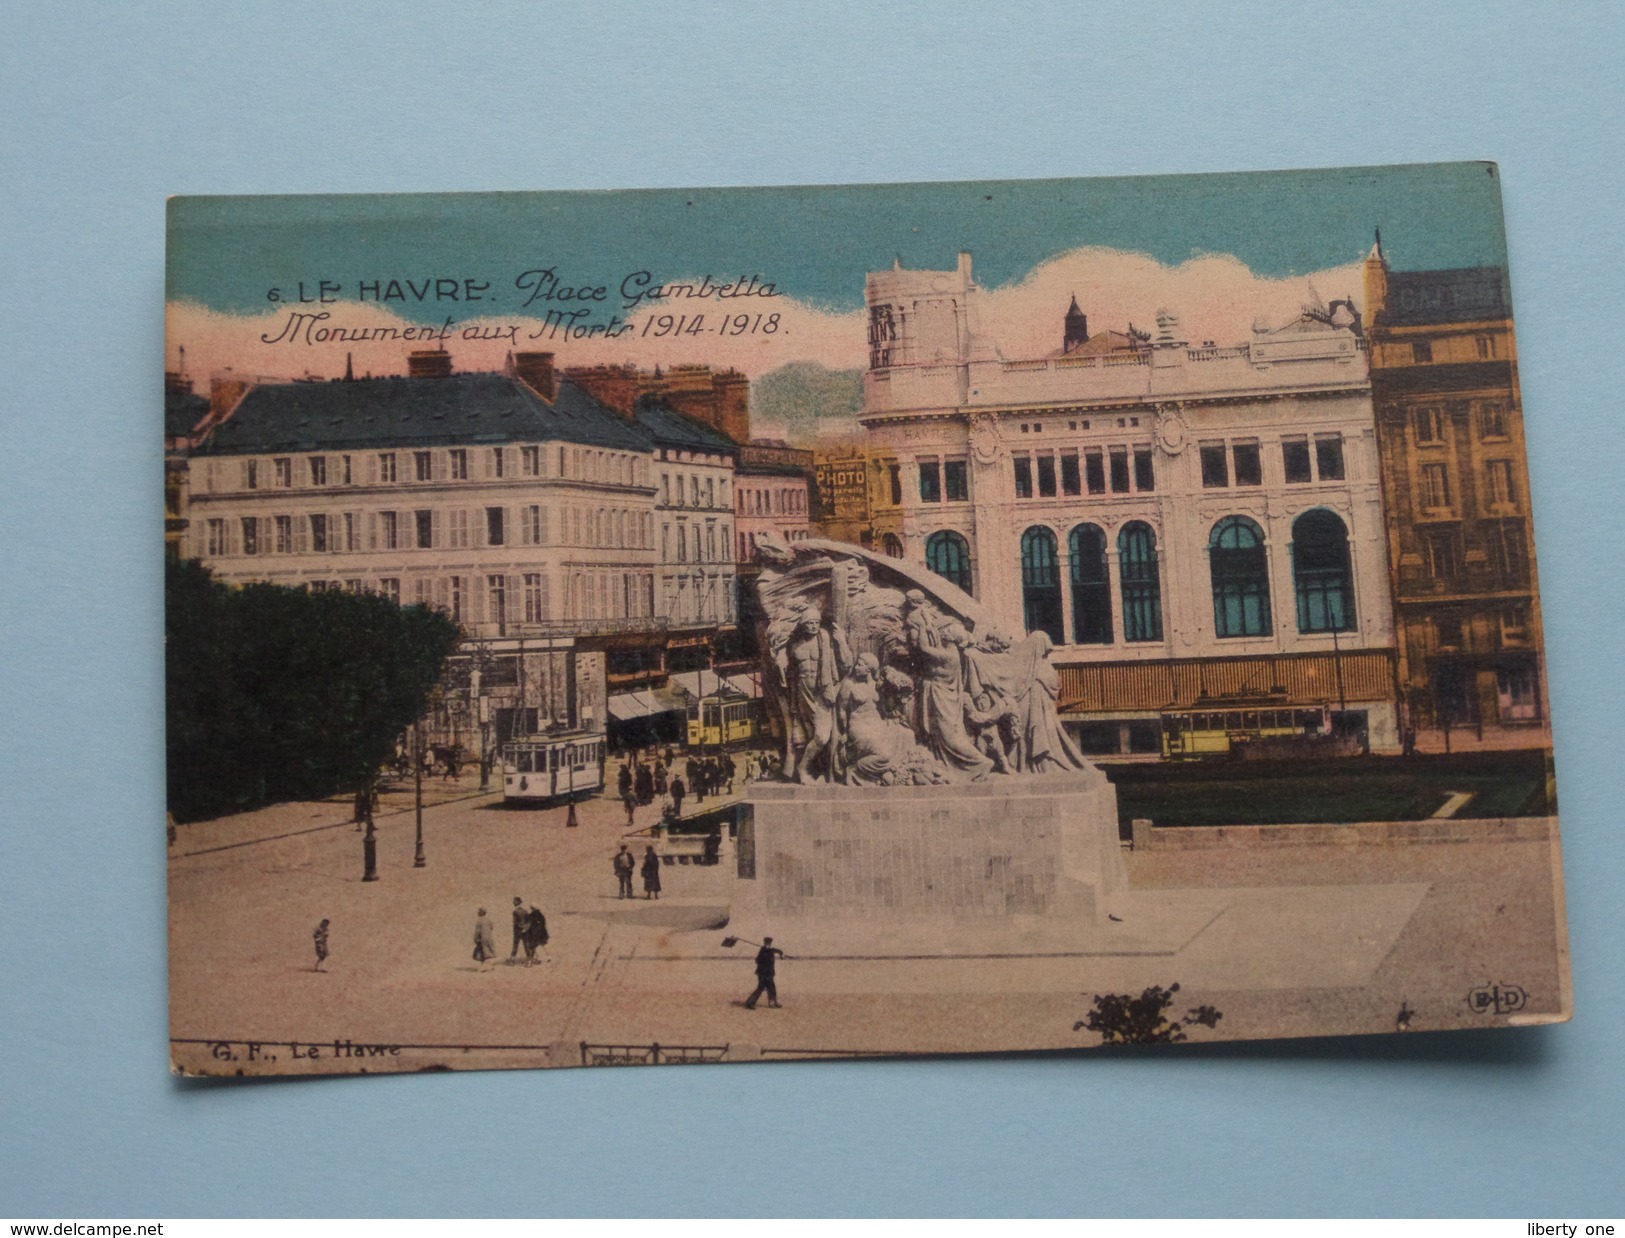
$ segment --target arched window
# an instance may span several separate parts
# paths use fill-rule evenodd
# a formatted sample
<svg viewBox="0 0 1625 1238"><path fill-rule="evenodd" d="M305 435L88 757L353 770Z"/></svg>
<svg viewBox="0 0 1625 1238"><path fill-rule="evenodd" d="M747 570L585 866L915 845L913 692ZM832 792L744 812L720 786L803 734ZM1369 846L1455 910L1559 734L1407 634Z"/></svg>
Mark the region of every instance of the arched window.
<svg viewBox="0 0 1625 1238"><path fill-rule="evenodd" d="M1134 521L1124 526L1118 537L1119 566L1125 640L1131 642L1161 641L1163 637L1160 594L1160 572L1154 531L1146 522Z"/></svg>
<svg viewBox="0 0 1625 1238"><path fill-rule="evenodd" d="M929 569L967 593L971 592L971 570L969 548L964 537L953 531L940 531L932 534L927 540L925 554L926 564Z"/></svg>
<svg viewBox="0 0 1625 1238"><path fill-rule="evenodd" d="M1351 564L1346 526L1338 516L1326 509L1315 509L1301 515L1293 524L1292 560L1297 602L1298 630L1303 633L1351 630L1354 626L1354 611Z"/></svg>
<svg viewBox="0 0 1625 1238"><path fill-rule="evenodd" d="M1028 632L1044 631L1057 644L1065 643L1063 632L1062 603L1056 537L1050 529L1035 525L1024 533L1021 540L1024 618Z"/></svg>
<svg viewBox="0 0 1625 1238"><path fill-rule="evenodd" d="M1091 523L1074 527L1069 536L1073 606L1073 642L1077 644L1110 644L1113 640L1113 630L1109 573L1106 556L1106 536L1100 528Z"/></svg>
<svg viewBox="0 0 1625 1238"><path fill-rule="evenodd" d="M895 559L902 559L904 555L903 541L894 534L887 533L883 539L883 549L886 556Z"/></svg>
<svg viewBox="0 0 1625 1238"><path fill-rule="evenodd" d="M1246 517L1230 516L1219 521L1213 528L1209 548L1216 635L1221 638L1268 635L1272 633L1268 570L1263 534L1258 525Z"/></svg>

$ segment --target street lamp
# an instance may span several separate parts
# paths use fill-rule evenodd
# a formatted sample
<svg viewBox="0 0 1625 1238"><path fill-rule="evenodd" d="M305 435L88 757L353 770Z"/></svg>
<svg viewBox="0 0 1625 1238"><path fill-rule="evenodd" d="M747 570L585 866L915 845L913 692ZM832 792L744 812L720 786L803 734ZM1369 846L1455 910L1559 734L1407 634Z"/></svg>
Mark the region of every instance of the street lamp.
<svg viewBox="0 0 1625 1238"><path fill-rule="evenodd" d="M422 772L423 760L422 725L420 720L413 725L413 749L416 837L414 868L422 868L426 866L423 836L423 801Z"/></svg>

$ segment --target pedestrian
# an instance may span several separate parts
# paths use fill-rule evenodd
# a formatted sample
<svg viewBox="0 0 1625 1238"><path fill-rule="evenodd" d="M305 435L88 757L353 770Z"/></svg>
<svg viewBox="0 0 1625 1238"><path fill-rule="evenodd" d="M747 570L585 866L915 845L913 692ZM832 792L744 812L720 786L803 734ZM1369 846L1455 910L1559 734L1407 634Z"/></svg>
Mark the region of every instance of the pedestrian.
<svg viewBox="0 0 1625 1238"><path fill-rule="evenodd" d="M324 918L315 929L313 933L314 946L316 957L315 971L320 972L325 970L324 965L329 953L329 931L330 921Z"/></svg>
<svg viewBox="0 0 1625 1238"><path fill-rule="evenodd" d="M668 793L668 772L664 762L657 762L654 768L654 790L656 795L663 797Z"/></svg>
<svg viewBox="0 0 1625 1238"><path fill-rule="evenodd" d="M755 971L758 983L756 988L743 1005L748 1009L755 1009L757 1001L765 992L770 1008L780 1008L776 992L776 959L785 956L783 951L772 946L773 937L765 936L756 956Z"/></svg>
<svg viewBox="0 0 1625 1238"><path fill-rule="evenodd" d="M454 781L458 780L460 776L460 752L454 747L448 751L446 762L446 779Z"/></svg>
<svg viewBox="0 0 1625 1238"><path fill-rule="evenodd" d="M526 923L523 940L526 955L527 965L533 965L537 962L536 955L537 950L545 947L550 939L544 914L538 909L532 906L526 909Z"/></svg>
<svg viewBox="0 0 1625 1238"><path fill-rule="evenodd" d="M632 880L637 868L637 861L623 842L613 861L613 868L619 887L618 898L634 898Z"/></svg>
<svg viewBox="0 0 1625 1238"><path fill-rule="evenodd" d="M686 793L686 786L681 776L672 778L671 791L674 814L680 817L682 810L682 803Z"/></svg>
<svg viewBox="0 0 1625 1238"><path fill-rule="evenodd" d="M640 806L647 805L652 802L654 791L652 773L647 765L639 763L635 777L635 790L637 801Z"/></svg>
<svg viewBox="0 0 1625 1238"><path fill-rule="evenodd" d="M626 827L631 830L635 824L634 816L637 800L630 790L623 793L622 800L626 814Z"/></svg>
<svg viewBox="0 0 1625 1238"><path fill-rule="evenodd" d="M732 795L734 791L734 785L737 774L737 766L731 754L725 754L723 758L723 771L726 781L728 794Z"/></svg>
<svg viewBox="0 0 1625 1238"><path fill-rule="evenodd" d="M617 793L623 800L633 791L633 776L627 764L623 763L618 770L617 779Z"/></svg>
<svg viewBox="0 0 1625 1238"><path fill-rule="evenodd" d="M496 957L497 952L494 939L494 927L485 907L479 907L477 914L474 937L473 960L480 965L480 970L486 970L486 966Z"/></svg>
<svg viewBox="0 0 1625 1238"><path fill-rule="evenodd" d="M642 861L641 868L642 882L646 899L658 899L661 890L660 859L653 846L648 845Z"/></svg>
<svg viewBox="0 0 1625 1238"><path fill-rule="evenodd" d="M524 938L529 918L529 914L525 907L521 897L515 895L513 899L512 922L512 946L509 960L510 964L515 961Z"/></svg>

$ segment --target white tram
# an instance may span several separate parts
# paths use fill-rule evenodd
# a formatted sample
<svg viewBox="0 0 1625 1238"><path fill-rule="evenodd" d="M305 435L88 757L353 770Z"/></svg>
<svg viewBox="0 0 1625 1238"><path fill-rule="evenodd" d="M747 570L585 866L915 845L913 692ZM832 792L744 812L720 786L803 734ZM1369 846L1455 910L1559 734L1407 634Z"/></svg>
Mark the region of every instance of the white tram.
<svg viewBox="0 0 1625 1238"><path fill-rule="evenodd" d="M546 803L579 799L602 792L605 785L606 743L603 735L583 730L534 735L511 741L502 748L504 798L508 801Z"/></svg>

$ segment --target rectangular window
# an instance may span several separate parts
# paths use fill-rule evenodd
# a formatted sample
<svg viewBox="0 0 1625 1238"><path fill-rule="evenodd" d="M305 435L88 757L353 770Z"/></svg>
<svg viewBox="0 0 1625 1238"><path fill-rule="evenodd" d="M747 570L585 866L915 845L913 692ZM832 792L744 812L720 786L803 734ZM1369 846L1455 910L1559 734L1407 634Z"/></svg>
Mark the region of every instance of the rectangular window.
<svg viewBox="0 0 1625 1238"><path fill-rule="evenodd" d="M525 446L520 449L522 473L526 476L534 477L540 475L540 450L538 446Z"/></svg>
<svg viewBox="0 0 1625 1238"><path fill-rule="evenodd" d="M707 477L705 483L705 507L711 508L716 506L715 499L715 479L712 477Z"/></svg>
<svg viewBox="0 0 1625 1238"><path fill-rule="evenodd" d="M246 489L253 490L258 488L258 461L250 459L246 461L244 476Z"/></svg>
<svg viewBox="0 0 1625 1238"><path fill-rule="evenodd" d="M342 548L347 551L355 551L360 549L358 522L358 513L344 513L344 540Z"/></svg>
<svg viewBox="0 0 1625 1238"><path fill-rule="evenodd" d="M273 460L275 485L280 488L289 488L293 485L292 466L292 458L277 458Z"/></svg>
<svg viewBox="0 0 1625 1238"><path fill-rule="evenodd" d="M452 480L468 480L468 462L466 449L453 449L448 452L449 474Z"/></svg>
<svg viewBox="0 0 1625 1238"><path fill-rule="evenodd" d="M1085 479L1088 493L1092 495L1104 494L1106 490L1104 458L1100 451L1090 451L1085 453Z"/></svg>
<svg viewBox="0 0 1625 1238"><path fill-rule="evenodd" d="M225 555L226 551L226 524L224 519L210 519L207 523L207 553L212 556Z"/></svg>
<svg viewBox="0 0 1625 1238"><path fill-rule="evenodd" d="M1054 497L1057 492L1057 481L1054 455L1046 454L1036 457L1037 471L1038 493L1043 497Z"/></svg>
<svg viewBox="0 0 1625 1238"><path fill-rule="evenodd" d="M1225 487L1229 484L1226 452L1223 444L1203 444L1200 448L1202 483L1205 488L1216 488Z"/></svg>
<svg viewBox="0 0 1625 1238"><path fill-rule="evenodd" d="M1232 453L1235 484L1239 486L1257 486L1262 484L1261 459L1259 446L1255 443L1235 443L1232 447Z"/></svg>
<svg viewBox="0 0 1625 1238"><path fill-rule="evenodd" d="M539 505L530 505L522 509L522 540L528 545L540 545L544 543L541 532L541 509Z"/></svg>
<svg viewBox="0 0 1625 1238"><path fill-rule="evenodd" d="M504 520L504 509L500 507L489 507L485 509L487 537L486 541L489 546L500 546L504 544L505 537Z"/></svg>
<svg viewBox="0 0 1625 1238"><path fill-rule="evenodd" d="M1412 357L1413 363L1419 364L1432 363L1433 357L1431 342L1418 340L1412 343Z"/></svg>
<svg viewBox="0 0 1625 1238"><path fill-rule="evenodd" d="M448 515L448 546L452 548L467 548L469 544L469 515L468 510L452 510Z"/></svg>
<svg viewBox="0 0 1625 1238"><path fill-rule="evenodd" d="M1494 358L1495 352L1495 344L1493 336L1479 336L1476 341L1478 357L1482 360L1489 360Z"/></svg>
<svg viewBox="0 0 1625 1238"><path fill-rule="evenodd" d="M890 501L893 506L900 506L902 502L902 490L900 465L893 463L888 466L888 471L890 486Z"/></svg>
<svg viewBox="0 0 1625 1238"><path fill-rule="evenodd" d="M499 447L491 449L490 462L490 477L501 479L504 475L504 450Z"/></svg>
<svg viewBox="0 0 1625 1238"><path fill-rule="evenodd" d="M1129 456L1126 448L1114 447L1108 450L1110 481L1112 493L1127 493L1130 489Z"/></svg>
<svg viewBox="0 0 1625 1238"><path fill-rule="evenodd" d="M539 573L526 573L523 578L523 605L524 623L542 623L547 617L545 584L543 576Z"/></svg>
<svg viewBox="0 0 1625 1238"><path fill-rule="evenodd" d="M274 553L279 554L287 554L292 553L293 547L292 517L285 515L279 515L274 518Z"/></svg>
<svg viewBox="0 0 1625 1238"><path fill-rule="evenodd" d="M1492 460L1487 463L1490 502L1493 504L1508 505L1515 503L1516 497L1514 486L1511 460Z"/></svg>
<svg viewBox="0 0 1625 1238"><path fill-rule="evenodd" d="M507 621L506 594L505 576L494 574L486 577L487 620L496 625L499 634L505 634Z"/></svg>
<svg viewBox="0 0 1625 1238"><path fill-rule="evenodd" d="M327 486L327 459L323 456L313 456L308 458L309 484L314 487Z"/></svg>
<svg viewBox="0 0 1625 1238"><path fill-rule="evenodd" d="M1429 573L1433 578L1446 579L1457 576L1460 569L1460 555L1458 535L1454 529L1439 529L1430 533L1426 540Z"/></svg>
<svg viewBox="0 0 1625 1238"><path fill-rule="evenodd" d="M380 594L399 606L401 599L401 583L399 578L380 578Z"/></svg>
<svg viewBox="0 0 1625 1238"><path fill-rule="evenodd" d="M1033 493L1032 472L1031 458L1024 456L1018 456L1013 458L1015 493L1017 498L1031 498Z"/></svg>
<svg viewBox="0 0 1625 1238"><path fill-rule="evenodd" d="M397 481L396 457L394 453L379 453L378 459L379 482L384 483L393 483Z"/></svg>
<svg viewBox="0 0 1625 1238"><path fill-rule="evenodd" d="M920 462L919 467L919 494L921 502L940 502L942 497L941 489L940 466L937 462Z"/></svg>
<svg viewBox="0 0 1625 1238"><path fill-rule="evenodd" d="M1317 471L1320 481L1341 480L1345 478L1345 467L1342 441L1340 436L1317 437L1315 444Z"/></svg>
<svg viewBox="0 0 1625 1238"><path fill-rule="evenodd" d="M1451 504L1450 486L1447 469L1444 464L1424 464L1421 469L1423 506L1428 509L1448 509Z"/></svg>
<svg viewBox="0 0 1625 1238"><path fill-rule="evenodd" d="M968 500L968 471L967 462L962 460L953 460L944 462L944 489L946 501L959 502ZM793 508L793 495L787 493L787 498L792 499L791 507Z"/></svg>
<svg viewBox="0 0 1625 1238"><path fill-rule="evenodd" d="M344 582L344 586L347 591L352 594L360 594L364 592L364 582L358 578L347 578Z"/></svg>
<svg viewBox="0 0 1625 1238"><path fill-rule="evenodd" d="M348 486L353 484L353 478L352 457L344 454L341 458L341 484Z"/></svg>
<svg viewBox="0 0 1625 1238"><path fill-rule="evenodd" d="M1506 413L1506 405L1498 401L1486 401L1480 407L1480 431L1483 438L1499 438L1507 436Z"/></svg>
<svg viewBox="0 0 1625 1238"><path fill-rule="evenodd" d="M398 526L398 518L396 512L384 512L379 514L379 548L389 550L397 549L399 545Z"/></svg>
<svg viewBox="0 0 1625 1238"><path fill-rule="evenodd" d="M1078 455L1074 452L1066 452L1061 455L1061 484L1063 495L1076 496L1081 494L1081 479Z"/></svg>
<svg viewBox="0 0 1625 1238"><path fill-rule="evenodd" d="M1521 583L1526 580L1528 569L1527 542L1524 527L1520 521L1512 520L1489 522L1485 530L1488 556L1491 568L1497 574L1509 581Z"/></svg>
<svg viewBox="0 0 1625 1238"><path fill-rule="evenodd" d="M308 517L310 542L312 552L325 552L329 551L328 528L328 517L324 514L313 514Z"/></svg>
<svg viewBox="0 0 1625 1238"><path fill-rule="evenodd" d="M433 547L433 510L419 509L414 514L416 541L416 547L420 549L428 549Z"/></svg>
<svg viewBox="0 0 1625 1238"><path fill-rule="evenodd" d="M1310 448L1307 439L1286 439L1282 444L1284 474L1286 483L1306 483L1312 481Z"/></svg>
<svg viewBox="0 0 1625 1238"><path fill-rule="evenodd" d="M1421 444L1443 443L1444 439L1444 422L1442 409L1435 407L1423 407L1415 410L1414 421L1416 441Z"/></svg>
<svg viewBox="0 0 1625 1238"><path fill-rule="evenodd" d="M432 454L427 451L415 451L413 455L414 465L414 479L419 482L427 482L432 480Z"/></svg>
<svg viewBox="0 0 1625 1238"><path fill-rule="evenodd" d="M1153 452L1148 448L1137 448L1134 452L1135 489L1144 492L1154 491L1155 487Z"/></svg>
<svg viewBox="0 0 1625 1238"><path fill-rule="evenodd" d="M454 575L449 578L448 585L448 615L455 621L461 622L464 616L464 577Z"/></svg>

